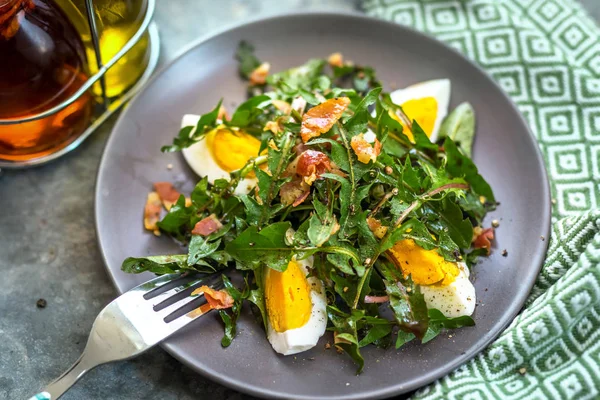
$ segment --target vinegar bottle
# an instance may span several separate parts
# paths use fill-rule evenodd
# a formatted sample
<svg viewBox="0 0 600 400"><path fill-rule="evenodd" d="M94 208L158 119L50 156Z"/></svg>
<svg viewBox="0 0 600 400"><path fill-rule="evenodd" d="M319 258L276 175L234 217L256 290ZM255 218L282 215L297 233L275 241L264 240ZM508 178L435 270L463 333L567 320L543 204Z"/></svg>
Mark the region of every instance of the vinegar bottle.
<svg viewBox="0 0 600 400"><path fill-rule="evenodd" d="M16 119L40 113L61 103L78 90L87 78L85 48L77 31L64 14L52 0L0 0L0 119ZM0 159L15 161L29 160L51 153L65 146L84 131L89 124L92 113L93 100L91 94L85 94L62 111L42 119L20 124L0 125Z"/></svg>

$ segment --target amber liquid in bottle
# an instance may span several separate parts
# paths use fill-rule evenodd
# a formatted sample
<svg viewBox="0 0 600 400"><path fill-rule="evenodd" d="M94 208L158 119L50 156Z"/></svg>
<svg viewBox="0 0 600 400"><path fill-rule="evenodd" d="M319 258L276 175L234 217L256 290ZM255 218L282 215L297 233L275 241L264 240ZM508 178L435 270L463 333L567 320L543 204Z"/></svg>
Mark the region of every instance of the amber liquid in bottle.
<svg viewBox="0 0 600 400"><path fill-rule="evenodd" d="M87 78L85 58L85 48L77 31L56 4L51 0L0 0L0 119L16 119L37 114L58 105L78 90ZM59 112L43 119L20 124L0 125L0 159L16 161L28 160L52 153L65 146L82 133L89 124L92 114L93 98L87 92L71 105Z"/></svg>

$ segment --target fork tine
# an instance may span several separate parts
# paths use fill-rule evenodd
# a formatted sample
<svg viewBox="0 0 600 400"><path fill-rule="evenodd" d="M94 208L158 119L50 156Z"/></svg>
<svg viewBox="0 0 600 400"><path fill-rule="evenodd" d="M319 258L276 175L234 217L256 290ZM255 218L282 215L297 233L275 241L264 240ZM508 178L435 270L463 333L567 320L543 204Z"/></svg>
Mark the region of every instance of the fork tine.
<svg viewBox="0 0 600 400"><path fill-rule="evenodd" d="M203 284L211 287L221 280L220 276L211 275L207 277L203 276L175 287L160 294L152 298L153 307L155 311L160 311L174 303L186 297L185 293L189 292L191 294L195 287Z"/></svg>
<svg viewBox="0 0 600 400"><path fill-rule="evenodd" d="M200 297L197 297L192 301L176 310L171 314L164 318L164 320L169 328L177 331L196 319L213 310L212 308L205 308L202 306L207 305L204 295ZM220 284L213 288L219 290L225 286Z"/></svg>
<svg viewBox="0 0 600 400"><path fill-rule="evenodd" d="M195 300L199 297L204 297L199 294L192 296L188 296L165 307L160 310L155 310L158 316L164 319L187 304ZM202 282L200 279L200 283L210 283L209 287L215 288L220 285L213 283L215 279L212 279L211 282ZM164 298L161 296L167 296L171 290L160 295L159 297ZM176 288L172 290L177 294ZM172 294L174 293L170 293L169 298ZM163 302L164 300L160 301Z"/></svg>

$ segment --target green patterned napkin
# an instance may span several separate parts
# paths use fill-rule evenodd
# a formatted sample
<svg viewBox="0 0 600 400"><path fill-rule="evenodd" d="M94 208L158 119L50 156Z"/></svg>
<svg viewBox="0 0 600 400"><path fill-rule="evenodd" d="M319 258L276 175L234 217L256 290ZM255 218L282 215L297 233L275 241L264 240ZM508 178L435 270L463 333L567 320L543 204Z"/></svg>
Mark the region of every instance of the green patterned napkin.
<svg viewBox="0 0 600 400"><path fill-rule="evenodd" d="M434 36L457 49L484 68L513 99L527 120L538 141L547 165L553 196L553 228L549 251L541 273L523 311L491 346L473 360L416 394L417 399L600 399L600 213L597 202L600 197L600 30L574 0L365 0L362 5L368 14L411 26Z"/></svg>

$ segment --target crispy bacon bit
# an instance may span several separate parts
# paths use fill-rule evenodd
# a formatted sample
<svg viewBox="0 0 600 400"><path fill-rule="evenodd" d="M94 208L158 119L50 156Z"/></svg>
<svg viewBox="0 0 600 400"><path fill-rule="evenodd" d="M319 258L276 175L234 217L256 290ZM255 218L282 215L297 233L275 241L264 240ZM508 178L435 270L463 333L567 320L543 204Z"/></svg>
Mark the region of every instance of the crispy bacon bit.
<svg viewBox="0 0 600 400"><path fill-rule="evenodd" d="M310 185L326 171L331 171L332 167L329 158L326 154L319 151L311 150L305 150L298 158L298 162L296 170L297 174L303 177L304 182Z"/></svg>
<svg viewBox="0 0 600 400"><path fill-rule="evenodd" d="M268 121L265 125L264 129L262 130L266 131L270 131L275 134L278 134L282 132L283 131L278 122L274 121Z"/></svg>
<svg viewBox="0 0 600 400"><path fill-rule="evenodd" d="M272 100L272 103L275 108L285 114L288 115L290 114L292 109L291 105L287 102L282 100L280 100L274 99L276 100Z"/></svg>
<svg viewBox="0 0 600 400"><path fill-rule="evenodd" d="M341 117L343 113L348 107L350 103L350 99L346 97L339 97L330 99L310 109L303 115L301 127L301 136L304 143L311 139L329 131L332 127Z"/></svg>
<svg viewBox="0 0 600 400"><path fill-rule="evenodd" d="M491 251L491 242L494 238L494 228L489 228L483 229L480 227L475 227L473 231L474 231L474 235L473 244L474 248L478 249L479 248L485 248L487 251L488 256Z"/></svg>
<svg viewBox="0 0 600 400"><path fill-rule="evenodd" d="M263 63L250 73L249 80L251 85L264 85L270 69L270 63Z"/></svg>
<svg viewBox="0 0 600 400"><path fill-rule="evenodd" d="M374 234L377 238L383 238L387 232L387 227L382 225L380 221L380 220L371 217L367 217L367 224L369 228Z"/></svg>
<svg viewBox="0 0 600 400"><path fill-rule="evenodd" d="M286 183L281 187L280 192L281 202L286 206L291 204L294 208L295 207L304 202L310 193L310 186L301 179L296 178L291 181Z"/></svg>
<svg viewBox="0 0 600 400"><path fill-rule="evenodd" d="M300 156L301 154L310 149L311 148L303 143L299 143L292 149L295 151L296 155Z"/></svg>
<svg viewBox="0 0 600 400"><path fill-rule="evenodd" d="M234 300L228 292L224 290L216 290L209 287L205 285L203 285L192 292L192 295L197 295L203 293L211 309L223 309L230 308L234 305Z"/></svg>
<svg viewBox="0 0 600 400"><path fill-rule="evenodd" d="M197 222L192 231L192 235L207 236L219 230L223 226L215 214L212 214Z"/></svg>
<svg viewBox="0 0 600 400"><path fill-rule="evenodd" d="M301 115L303 115L307 102L302 96L298 96L292 101L291 105L291 109L296 111Z"/></svg>
<svg viewBox="0 0 600 400"><path fill-rule="evenodd" d="M167 182L154 182L154 188L163 204L168 211L172 206L172 205L176 203L180 195L180 194L174 187L171 183Z"/></svg>
<svg viewBox="0 0 600 400"><path fill-rule="evenodd" d="M144 225L145 229L153 232L157 237L160 233L157 223L160 219L161 205L161 201L158 193L154 192L150 192L147 197L146 204L144 210Z"/></svg>
<svg viewBox="0 0 600 400"><path fill-rule="evenodd" d="M365 296L364 301L366 304L370 304L383 303L389 301L389 296L386 295L382 296L367 296L369 295Z"/></svg>
<svg viewBox="0 0 600 400"><path fill-rule="evenodd" d="M374 144L368 143L363 134L362 133L351 138L351 146L358 158L361 163L367 164L371 161L375 162L377 158L381 151L381 144L376 138Z"/></svg>
<svg viewBox="0 0 600 400"><path fill-rule="evenodd" d="M340 52L336 52L329 55L328 60L329 65L333 67L342 67L343 65L343 56Z"/></svg>

